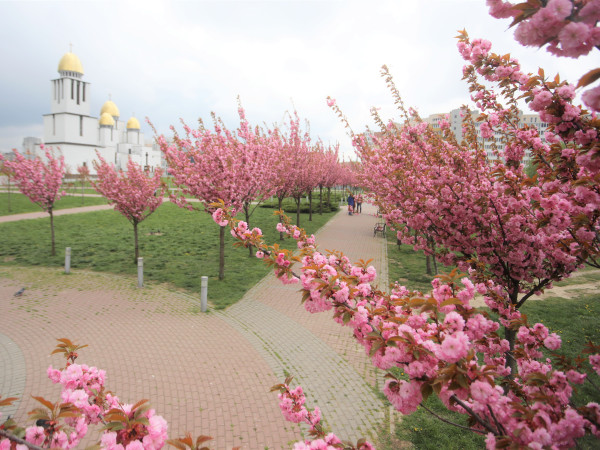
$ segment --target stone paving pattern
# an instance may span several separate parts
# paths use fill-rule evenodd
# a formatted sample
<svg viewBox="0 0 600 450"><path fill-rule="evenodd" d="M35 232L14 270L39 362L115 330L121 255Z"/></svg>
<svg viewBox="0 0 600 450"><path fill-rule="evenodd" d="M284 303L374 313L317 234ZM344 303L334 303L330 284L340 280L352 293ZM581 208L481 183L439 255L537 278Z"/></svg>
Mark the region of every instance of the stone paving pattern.
<svg viewBox="0 0 600 450"><path fill-rule="evenodd" d="M81 350L78 362L97 366L107 371L107 387L119 395L122 401L132 403L144 397L169 423L169 438L176 438L191 430L193 435L205 434L213 437L211 448L222 449L240 446L245 449L288 449L305 435L306 429L284 421L275 394L268 391L288 374L306 390L309 407L320 406L327 425L342 438L355 440L379 425L384 408L372 387L381 387L381 378L370 365L364 350L355 343L349 330L333 322L331 312L310 315L301 305L298 285L284 286L271 275L264 278L237 303L226 310L201 313L198 298L164 285L150 284L142 289L136 288L136 278L76 270L68 276L53 268L24 268L0 266L0 388L2 397L26 393L12 410L2 409L3 414L15 414L18 421L25 423L28 411L38 406L29 394L41 395L55 402L60 390L45 376L48 365L59 367L65 363L59 355L50 356L56 338L65 337L90 347ZM351 216L342 211L318 232L317 241L321 249L341 249L353 260L373 258L383 287L387 285L385 239L373 236L374 208L364 204L365 214ZM22 287L27 287L21 298L12 295Z"/></svg>

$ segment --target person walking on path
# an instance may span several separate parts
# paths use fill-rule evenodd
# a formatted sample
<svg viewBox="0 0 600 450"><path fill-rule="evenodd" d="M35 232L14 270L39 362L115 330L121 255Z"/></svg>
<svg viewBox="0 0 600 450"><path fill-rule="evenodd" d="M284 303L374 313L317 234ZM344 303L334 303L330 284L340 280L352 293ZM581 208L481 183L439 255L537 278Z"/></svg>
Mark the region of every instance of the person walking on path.
<svg viewBox="0 0 600 450"><path fill-rule="evenodd" d="M356 213L360 214L362 211L362 204L363 200L362 195L360 195L360 194L356 196L356 207L355 209Z"/></svg>
<svg viewBox="0 0 600 450"><path fill-rule="evenodd" d="M347 200L348 206L348 215L353 215L354 206L355 200L354 202L354 197L352 193L350 193Z"/></svg>

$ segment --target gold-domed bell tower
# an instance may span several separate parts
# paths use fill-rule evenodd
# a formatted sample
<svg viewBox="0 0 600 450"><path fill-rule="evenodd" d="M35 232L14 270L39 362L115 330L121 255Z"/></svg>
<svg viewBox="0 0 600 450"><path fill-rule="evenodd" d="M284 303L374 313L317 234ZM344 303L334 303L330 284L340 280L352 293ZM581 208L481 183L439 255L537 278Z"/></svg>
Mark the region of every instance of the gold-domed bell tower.
<svg viewBox="0 0 600 450"><path fill-rule="evenodd" d="M128 121L126 125L127 135L127 143L139 145L140 143L140 124L138 120L133 115Z"/></svg>
<svg viewBox="0 0 600 450"><path fill-rule="evenodd" d="M108 111L101 114L99 121L99 142L101 146L105 147L114 145L116 138L115 125L115 121Z"/></svg>
<svg viewBox="0 0 600 450"><path fill-rule="evenodd" d="M81 62L75 54L70 51L63 55L58 65L58 71L61 77L51 81L51 113L68 113L89 116L90 112L90 84L82 80L84 72Z"/></svg>

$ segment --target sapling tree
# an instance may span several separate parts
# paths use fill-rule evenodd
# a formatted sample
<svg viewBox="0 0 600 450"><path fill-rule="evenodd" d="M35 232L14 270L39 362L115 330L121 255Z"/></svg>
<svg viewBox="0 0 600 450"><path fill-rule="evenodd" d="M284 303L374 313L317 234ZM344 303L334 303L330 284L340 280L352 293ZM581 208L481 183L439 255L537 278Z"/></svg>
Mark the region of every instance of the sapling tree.
<svg viewBox="0 0 600 450"><path fill-rule="evenodd" d="M130 158L127 164L127 172L115 168L113 164L107 162L98 154L98 161L93 162L97 175L97 180L92 182L94 189L106 198L110 203L115 205L115 209L129 220L133 227L134 233L135 263L139 256L138 231L138 225L155 211L162 203L165 188L161 181L162 170L157 169L152 177Z"/></svg>
<svg viewBox="0 0 600 450"><path fill-rule="evenodd" d="M81 185L81 189L82 205L84 204L84 191L85 183L89 176L90 172L88 167L85 164L77 167L77 172L79 173Z"/></svg>
<svg viewBox="0 0 600 450"><path fill-rule="evenodd" d="M272 129L268 129L269 140L278 150L273 156L270 163L275 170L271 173L272 177L270 181L274 189L274 195L278 201L278 210L282 212L283 206L283 200L291 194L295 181L295 172L298 168L295 162L294 147L289 145L294 135L298 133L300 119L296 113L294 116L289 115L289 123L286 127L285 131L276 126ZM283 233L280 233L280 240L283 240Z"/></svg>
<svg viewBox="0 0 600 450"><path fill-rule="evenodd" d="M54 220L53 211L55 203L64 195L64 191L61 190L62 182L65 170L64 159L62 155L57 158L52 153L51 148L45 148L45 162L39 157L32 159L28 159L14 149L15 159L11 161L4 159L0 156L0 161L3 161L4 166L12 173L15 183L21 192L50 215L51 235L51 255L55 257L55 241ZM40 147L44 150L44 145Z"/></svg>
<svg viewBox="0 0 600 450"><path fill-rule="evenodd" d="M11 179L13 176L12 170L7 167L4 160L0 160L0 175L5 176L7 181L7 208L8 212L11 212Z"/></svg>

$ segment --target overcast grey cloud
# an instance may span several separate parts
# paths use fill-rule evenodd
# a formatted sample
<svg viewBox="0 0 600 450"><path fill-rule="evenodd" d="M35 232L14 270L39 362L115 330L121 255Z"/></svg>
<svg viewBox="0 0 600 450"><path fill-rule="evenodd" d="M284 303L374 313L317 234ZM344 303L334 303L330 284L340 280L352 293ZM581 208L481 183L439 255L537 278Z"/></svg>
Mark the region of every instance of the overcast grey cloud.
<svg viewBox="0 0 600 450"><path fill-rule="evenodd" d="M134 114L141 120L148 115L160 133L169 134L169 124L178 125L180 117L193 126L198 117L208 119L212 110L234 128L237 124L237 99L239 95L251 123L280 123L286 110L296 109L300 115L310 121L312 135L328 143L339 142L346 153L351 154L351 144L341 123L325 103L328 95L335 97L356 131L374 125L369 115L370 106L380 107L383 117L398 118L379 72L382 64L388 64L406 104L417 108L422 115L448 111L468 102L468 91L461 79L462 61L456 49L456 31L465 27L471 36L492 40L494 52L513 54L529 72L541 67L574 81L593 66L590 57L575 61L555 58L543 50L523 48L514 41L508 22L490 18L484 0L322 1L68 1L0 1L0 35L4 67L0 74L0 151L20 146L24 136L42 136L42 115L50 111L50 80L58 76L57 65L70 43L83 64L85 81L91 82L92 115L98 116L102 104L111 96L125 120ZM143 124L147 139L152 136L148 126Z"/></svg>

